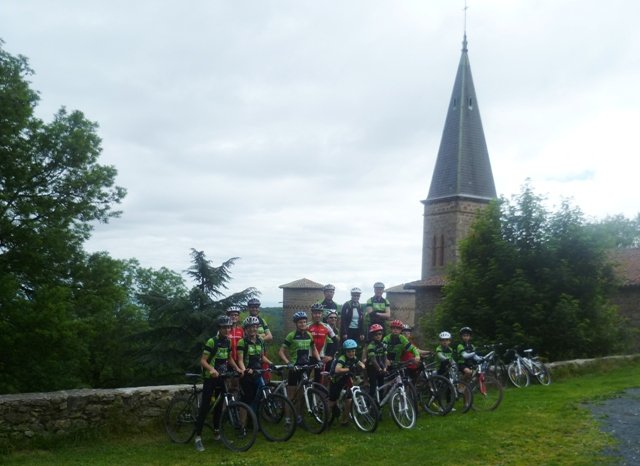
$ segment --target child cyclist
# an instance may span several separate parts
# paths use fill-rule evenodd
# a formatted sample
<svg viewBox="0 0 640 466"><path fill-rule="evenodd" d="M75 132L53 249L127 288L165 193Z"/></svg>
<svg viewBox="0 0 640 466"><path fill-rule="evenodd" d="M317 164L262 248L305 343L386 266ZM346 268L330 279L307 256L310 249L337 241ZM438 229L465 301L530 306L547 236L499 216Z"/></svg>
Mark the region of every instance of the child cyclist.
<svg viewBox="0 0 640 466"><path fill-rule="evenodd" d="M472 333L472 329L466 326L461 328L459 332L463 343L458 344L456 351L458 357L457 361L460 372L467 378L471 376L474 367L477 362L483 358L477 355L475 346L471 343Z"/></svg>
<svg viewBox="0 0 640 466"><path fill-rule="evenodd" d="M374 324L369 327L369 333L370 341L367 347L367 357L366 362L369 385L369 391L371 396L376 400L376 395L377 387L384 383L384 377L387 372L388 361L387 358L387 347L383 340L383 333L384 327L380 324Z"/></svg>
<svg viewBox="0 0 640 466"><path fill-rule="evenodd" d="M271 366L271 361L265 356L265 346L263 341L258 335L258 329L260 322L256 316L249 316L243 321L244 337L238 342L237 351L237 364L240 370L243 375L240 382L243 394L242 401L255 408L255 401L258 388L264 384L263 377L254 371L262 369L264 365Z"/></svg>
<svg viewBox="0 0 640 466"><path fill-rule="evenodd" d="M315 347L322 361L315 361L322 363L322 369L318 369L314 371L314 381L320 383L322 378L321 374L322 370L328 370L333 358L334 353L329 353L325 351L330 342L337 342L337 337L332 328L327 324L322 321L324 310L322 304L316 303L311 306L312 322L308 329L312 336Z"/></svg>
<svg viewBox="0 0 640 466"><path fill-rule="evenodd" d="M446 331L442 331L439 335L440 344L436 348L436 360L440 362L440 366L438 370L438 375L445 375L448 371L454 358L453 350L450 345L451 345L451 334Z"/></svg>
<svg viewBox="0 0 640 466"><path fill-rule="evenodd" d="M219 316L218 321L218 334L214 337L208 339L204 347L200 362L203 378L202 402L198 414L195 431L195 447L197 451L204 451L201 435L205 419L210 407L212 395L219 396L226 392L224 379L220 376L226 372L228 365L238 371L240 370L231 356L231 342L228 335L232 325L231 319L227 316ZM220 417L223 403L218 403L215 407L213 413L214 429L213 433L214 439L219 439Z"/></svg>
<svg viewBox="0 0 640 466"><path fill-rule="evenodd" d="M401 361L413 361L406 367L411 378L414 382L414 384L417 379L420 365L414 361L416 355L411 351L404 351L401 357ZM406 337L408 341L412 344L420 356L425 356L431 353L428 351L419 349L415 344L413 340L412 333L413 329L409 324L404 324L402 330L401 334Z"/></svg>
<svg viewBox="0 0 640 466"><path fill-rule="evenodd" d="M346 339L342 345L343 351L336 359L334 371L329 390L329 407L331 414L336 415L335 410L336 404L342 390L349 380L348 374L355 370L357 367L364 369L365 365L356 357L356 350L358 345L354 339ZM349 415L351 408L351 400L349 395L345 401L345 405L341 414L340 425L346 425L349 421Z"/></svg>
<svg viewBox="0 0 640 466"><path fill-rule="evenodd" d="M293 314L292 319L296 326L296 330L287 335L279 351L279 356L284 363L289 365L293 364L298 366L309 365L311 356L316 361L320 360L318 352L313 342L312 335L307 329L307 314L303 311L299 311ZM290 370L288 376L287 394L290 400L293 398L298 384L301 378L301 374L298 371Z"/></svg>
<svg viewBox="0 0 640 466"><path fill-rule="evenodd" d="M387 358L392 366L401 362L403 353L410 352L413 356L414 361L419 364L420 362L420 354L417 349L406 337L401 334L403 327L403 322L399 320L395 320L390 323L391 333L383 338L383 342L387 345Z"/></svg>

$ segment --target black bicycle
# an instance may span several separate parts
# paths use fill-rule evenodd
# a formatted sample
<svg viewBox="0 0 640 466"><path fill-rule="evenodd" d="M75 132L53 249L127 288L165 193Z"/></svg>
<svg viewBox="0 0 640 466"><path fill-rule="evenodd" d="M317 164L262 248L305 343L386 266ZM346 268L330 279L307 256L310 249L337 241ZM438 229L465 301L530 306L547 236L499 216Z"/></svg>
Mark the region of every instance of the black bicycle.
<svg viewBox="0 0 640 466"><path fill-rule="evenodd" d="M289 440L293 435L296 429L297 425L295 421L295 410L293 405L287 397L277 393L273 393L270 387L262 381L261 373L272 371L270 369L253 370L260 377L261 383L259 385L254 404L260 429L267 440L280 442Z"/></svg>
<svg viewBox="0 0 640 466"><path fill-rule="evenodd" d="M223 395L218 397L211 403L210 412L219 403L224 403L220 420L220 438L227 448L234 451L246 451L253 445L256 439L259 425L255 414L249 406L235 399L235 395L228 390ZM196 422L202 398L202 389L198 385L202 378L201 374L187 373L186 377L192 385L190 394L177 394L170 402L165 412L164 421L165 430L172 441L178 443L188 443L193 437L195 433ZM240 376L237 372L228 372L220 375L224 380L226 386L228 378ZM211 424L204 422L208 427L213 428Z"/></svg>
<svg viewBox="0 0 640 466"><path fill-rule="evenodd" d="M418 401L421 408L428 413L432 415L443 416L447 414L452 410L457 398L456 389L453 383L446 377L437 374L437 363L432 361L428 362L423 359L421 363L420 371L416 381L415 386L418 396Z"/></svg>

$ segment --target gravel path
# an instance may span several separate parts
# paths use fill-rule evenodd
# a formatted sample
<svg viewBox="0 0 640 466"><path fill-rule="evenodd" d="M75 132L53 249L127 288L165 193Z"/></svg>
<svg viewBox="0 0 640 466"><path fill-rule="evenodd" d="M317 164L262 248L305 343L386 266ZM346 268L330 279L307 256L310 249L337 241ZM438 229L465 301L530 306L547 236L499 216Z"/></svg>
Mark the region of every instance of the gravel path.
<svg viewBox="0 0 640 466"><path fill-rule="evenodd" d="M616 438L619 442L618 447L608 451L612 456L620 457L620 465L640 465L640 388L626 390L620 397L606 400L600 403L588 405L595 418L601 423L601 429Z"/></svg>

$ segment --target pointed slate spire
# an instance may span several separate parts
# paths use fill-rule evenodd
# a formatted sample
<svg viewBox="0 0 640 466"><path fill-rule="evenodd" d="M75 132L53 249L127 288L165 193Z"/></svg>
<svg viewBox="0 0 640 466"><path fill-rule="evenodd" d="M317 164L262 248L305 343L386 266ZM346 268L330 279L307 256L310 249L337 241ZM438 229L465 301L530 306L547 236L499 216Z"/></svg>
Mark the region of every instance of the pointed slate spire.
<svg viewBox="0 0 640 466"><path fill-rule="evenodd" d="M468 55L466 34L465 32L462 51L435 167L428 196L425 202L441 200L453 197L462 197L483 200L490 200L497 197L486 143L472 77Z"/></svg>

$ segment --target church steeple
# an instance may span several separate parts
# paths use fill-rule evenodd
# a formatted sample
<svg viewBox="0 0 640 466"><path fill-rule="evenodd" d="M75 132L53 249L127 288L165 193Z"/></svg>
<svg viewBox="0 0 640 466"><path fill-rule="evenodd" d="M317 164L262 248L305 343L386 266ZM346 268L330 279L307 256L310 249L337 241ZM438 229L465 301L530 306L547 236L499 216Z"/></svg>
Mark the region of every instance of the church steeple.
<svg viewBox="0 0 640 466"><path fill-rule="evenodd" d="M470 67L467 45L467 37L465 31L461 56L450 101L442 137L428 196L425 202L454 197L462 197L483 200L490 200L497 197L486 143Z"/></svg>

